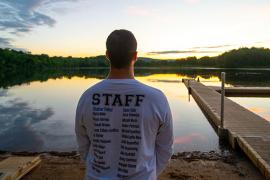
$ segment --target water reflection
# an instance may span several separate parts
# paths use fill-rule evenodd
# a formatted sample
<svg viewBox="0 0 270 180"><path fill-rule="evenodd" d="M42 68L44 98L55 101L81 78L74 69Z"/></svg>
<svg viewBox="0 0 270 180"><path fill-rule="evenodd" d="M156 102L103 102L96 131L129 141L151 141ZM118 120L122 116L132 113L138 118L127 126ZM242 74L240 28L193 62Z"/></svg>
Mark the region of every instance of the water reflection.
<svg viewBox="0 0 270 180"><path fill-rule="evenodd" d="M18 151L16 150L29 151L40 151L43 147L44 143L38 132L34 130L33 126L37 123L39 123L46 120L54 114L51 108L47 108L42 110L40 109L34 109L26 102L24 102L19 99L14 99L10 100L3 105L2 103L0 106L0 125L1 123L0 132L0 137L1 141L0 145L0 149L3 150ZM2 96L4 91L1 91Z"/></svg>
<svg viewBox="0 0 270 180"><path fill-rule="evenodd" d="M262 70L249 68L250 69L224 69L208 68L210 69L202 68L192 68L174 69L170 69L150 68L148 69L143 68L137 69L135 71L136 76L148 76L156 74L176 74L180 77L189 78L198 78L202 79L207 80L214 78L220 79L220 72L226 72L226 78L227 84L234 86L270 86L270 69L266 69ZM94 78L101 79L105 78L109 70L105 68L94 69L92 68L84 69L57 69L59 70L49 69L41 71L37 71L21 74L3 74L0 78L0 87L5 88L26 83L29 83L33 81L38 81L43 82L49 79L56 79L65 77L69 79L75 76L83 78Z"/></svg>
<svg viewBox="0 0 270 180"><path fill-rule="evenodd" d="M6 80L0 79L0 111L0 150L23 151L21 150L34 151L47 151L51 150L62 151L76 150L76 144L74 132L74 121L76 105L82 93L89 87L98 82L107 75L108 69L86 69L84 70L70 70L50 71L38 73L30 75L21 75L15 76ZM188 101L187 90L182 81L183 78L199 78L205 85L220 85L219 75L222 70L214 69L181 69L168 70L152 69L148 70L136 69L136 79L146 84L162 90L167 97L173 114L175 141L174 147L175 151L193 151L198 150L202 151L221 150L218 138L215 132L194 100ZM227 70L227 86L252 85L270 86L270 77L269 71L243 71ZM268 106L259 106L266 101L253 101L252 98L247 101L238 99L240 104L250 102L249 108L260 113L264 113L266 119L270 113L265 113L265 109L270 109Z"/></svg>
<svg viewBox="0 0 270 180"><path fill-rule="evenodd" d="M9 95L8 94L8 90L6 89L2 89L0 92L0 97L5 96Z"/></svg>
<svg viewBox="0 0 270 180"><path fill-rule="evenodd" d="M253 98L247 97L231 97L230 99L243 106L256 114L257 114L270 122L270 98L260 97Z"/></svg>
<svg viewBox="0 0 270 180"><path fill-rule="evenodd" d="M206 137L200 134L196 133L192 133L186 136L178 137L174 139L174 143L175 145L177 144L181 144L179 145L190 143L195 140L200 140L205 141L206 139Z"/></svg>

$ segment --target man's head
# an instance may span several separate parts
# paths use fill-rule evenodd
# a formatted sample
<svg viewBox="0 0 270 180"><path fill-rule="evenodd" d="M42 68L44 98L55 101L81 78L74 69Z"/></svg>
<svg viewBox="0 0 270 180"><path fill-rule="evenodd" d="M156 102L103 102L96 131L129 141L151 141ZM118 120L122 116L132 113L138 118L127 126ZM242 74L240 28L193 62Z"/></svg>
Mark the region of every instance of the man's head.
<svg viewBox="0 0 270 180"><path fill-rule="evenodd" d="M132 63L136 61L137 57L137 42L134 36L130 31L122 29L118 30L116 30L111 33L108 37L106 43L107 52L106 53L107 58L109 59L112 67L118 69L125 68L129 67Z"/></svg>

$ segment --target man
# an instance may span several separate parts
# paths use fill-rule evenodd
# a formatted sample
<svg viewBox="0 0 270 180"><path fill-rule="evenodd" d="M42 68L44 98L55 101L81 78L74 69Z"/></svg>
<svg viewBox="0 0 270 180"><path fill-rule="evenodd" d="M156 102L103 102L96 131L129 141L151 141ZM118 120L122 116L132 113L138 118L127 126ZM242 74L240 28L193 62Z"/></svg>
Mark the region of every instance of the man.
<svg viewBox="0 0 270 180"><path fill-rule="evenodd" d="M157 179L158 176L166 166L172 154L173 134L171 112L166 98L161 91L141 83L134 79L134 65L137 58L137 43L135 37L130 31L124 30L114 30L108 37L106 43L107 50L106 55L110 62L110 72L107 78L99 83L88 89L81 97L77 107L75 129L79 148L79 152L87 167L85 179L128 179L141 180Z"/></svg>

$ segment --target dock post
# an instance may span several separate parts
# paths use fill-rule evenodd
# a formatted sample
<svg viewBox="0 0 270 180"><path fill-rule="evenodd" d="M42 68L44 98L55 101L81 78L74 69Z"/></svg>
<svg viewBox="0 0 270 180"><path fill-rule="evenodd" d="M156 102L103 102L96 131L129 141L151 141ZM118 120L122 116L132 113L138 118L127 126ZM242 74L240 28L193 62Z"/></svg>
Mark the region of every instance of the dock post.
<svg viewBox="0 0 270 180"><path fill-rule="evenodd" d="M224 87L225 81L225 74L226 76L225 72L222 72L221 75L221 106L220 117L221 123L218 129L218 132L220 139L226 139L228 138L228 134L227 130L224 127L224 105L225 89L225 85Z"/></svg>
<svg viewBox="0 0 270 180"><path fill-rule="evenodd" d="M225 74L226 76L225 72L221 72L221 111L220 115L221 123L221 128L224 128L224 105L225 89L224 85L225 83Z"/></svg>

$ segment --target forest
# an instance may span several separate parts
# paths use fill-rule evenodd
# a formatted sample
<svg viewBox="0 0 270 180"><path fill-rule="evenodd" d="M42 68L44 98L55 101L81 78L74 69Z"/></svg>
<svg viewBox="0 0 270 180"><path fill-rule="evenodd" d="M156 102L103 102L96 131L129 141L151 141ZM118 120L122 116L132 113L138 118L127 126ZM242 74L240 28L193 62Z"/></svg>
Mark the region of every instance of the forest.
<svg viewBox="0 0 270 180"><path fill-rule="evenodd" d="M250 48L241 48L229 51L215 57L209 57L207 56L199 58L194 57L190 57L172 60L162 60L140 57L134 66L139 67L165 67L170 68L193 67L203 67L226 68L263 68L270 67L270 49L266 48L257 48L254 47ZM37 71L45 69L61 69L66 68L70 69L79 68L87 68L91 67L98 68L96 67L103 68L109 66L109 62L104 56L88 57L82 58L55 56L51 57L45 54L35 55L28 52L17 51L12 49L0 49L0 75L6 72L11 73L19 73L27 71Z"/></svg>

